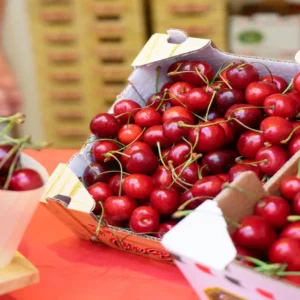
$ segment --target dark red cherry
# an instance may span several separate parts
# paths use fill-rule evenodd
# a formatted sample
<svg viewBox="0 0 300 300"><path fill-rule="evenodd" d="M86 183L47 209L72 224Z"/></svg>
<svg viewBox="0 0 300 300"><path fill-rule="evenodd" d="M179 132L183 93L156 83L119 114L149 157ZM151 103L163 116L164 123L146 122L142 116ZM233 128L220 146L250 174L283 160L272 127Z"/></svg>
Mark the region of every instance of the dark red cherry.
<svg viewBox="0 0 300 300"><path fill-rule="evenodd" d="M165 137L163 133L163 126L161 125L156 125L148 128L145 132L143 138L144 143L148 144L150 147L155 148L157 147L157 143L160 143L161 147L169 147L171 144Z"/></svg>
<svg viewBox="0 0 300 300"><path fill-rule="evenodd" d="M230 168L230 169L228 173L229 178L229 182L232 182L239 176L243 173L249 171L250 171L254 172L257 176L259 178L263 177L259 169L256 165L246 164L237 164Z"/></svg>
<svg viewBox="0 0 300 300"><path fill-rule="evenodd" d="M114 195L119 195L120 187L121 177L120 173L118 173L116 174L110 178L108 183ZM124 179L129 175L124 174L123 173L122 180L122 185L124 181ZM121 191L121 195L125 195L123 188Z"/></svg>
<svg viewBox="0 0 300 300"><path fill-rule="evenodd" d="M182 69L183 64L187 61L177 61L179 62L172 63L169 67L167 72L168 72L168 76L175 82L180 81L182 80L181 75L181 73L179 73ZM176 72L176 74L169 74L169 73L173 73L171 72Z"/></svg>
<svg viewBox="0 0 300 300"><path fill-rule="evenodd" d="M171 160L173 163L174 167L181 165L186 162L189 157L189 156L191 153L191 147L188 143L184 142L182 142L177 144L171 148L168 156L168 160Z"/></svg>
<svg viewBox="0 0 300 300"><path fill-rule="evenodd" d="M170 100L173 106L184 106L186 103L186 97L188 92L193 89L193 86L190 84L186 82L178 82L174 84L173 84L169 91L169 94Z"/></svg>
<svg viewBox="0 0 300 300"><path fill-rule="evenodd" d="M168 95L170 88L173 84L173 82L169 82L165 83L161 88L160 91L162 93L167 93L167 95Z"/></svg>
<svg viewBox="0 0 300 300"><path fill-rule="evenodd" d="M160 92L152 95L148 98L146 102L146 106L149 107L156 109L161 115L172 106L170 101L166 99L169 99L169 95L168 95L164 93Z"/></svg>
<svg viewBox="0 0 300 300"><path fill-rule="evenodd" d="M123 99L123 100L118 101L115 105L113 109L114 110L114 114L119 121L123 124L125 124L129 122L132 122L135 115L141 108L141 106L136 102L132 100L127 99Z"/></svg>
<svg viewBox="0 0 300 300"><path fill-rule="evenodd" d="M261 80L266 82L273 83L275 84L279 92L280 93L281 93L286 89L288 85L286 81L282 77L274 75L271 76L270 75L263 77Z"/></svg>
<svg viewBox="0 0 300 300"><path fill-rule="evenodd" d="M224 115L227 110L232 106L236 104L240 104L245 102L245 99L243 91L238 89L233 89L225 88L218 92L216 96L216 101L217 109L220 114Z"/></svg>
<svg viewBox="0 0 300 300"><path fill-rule="evenodd" d="M0 176L3 175L7 175L9 171L9 169L15 157L16 153L15 151L10 157L4 164L0 169ZM12 145L4 145L0 146L0 164L1 164L3 160L7 158L8 153L10 152L13 147Z"/></svg>
<svg viewBox="0 0 300 300"><path fill-rule="evenodd" d="M93 118L90 124L90 129L92 133L98 137L111 137L116 136L118 132L121 127L121 124L114 116L107 113L100 113Z"/></svg>
<svg viewBox="0 0 300 300"><path fill-rule="evenodd" d="M194 162L185 167L183 166L179 166L175 171L178 176L183 182L181 182L183 186L185 186L184 182L188 183L189 184L194 184L199 178L198 174L199 170L199 165L195 162ZM176 184L175 187L177 187L179 188Z"/></svg>
<svg viewBox="0 0 300 300"><path fill-rule="evenodd" d="M102 174L103 172L107 171L105 167L103 165L96 163L92 163L86 167L83 173L82 178L84 184L89 187L90 186L97 182L103 181L107 181L110 177L112 175L108 173Z"/></svg>
<svg viewBox="0 0 300 300"><path fill-rule="evenodd" d="M91 155L93 160L99 163L115 161L113 157L108 155L110 151L114 156L119 157L119 154L118 154L113 151L118 151L120 148L115 142L107 140L101 140L94 143L91 149Z"/></svg>
<svg viewBox="0 0 300 300"><path fill-rule="evenodd" d="M238 150L240 154L246 158L253 159L254 159L258 150L264 147L264 140L262 134L252 131L251 132L250 130L243 133L238 140L237 147Z"/></svg>
<svg viewBox="0 0 300 300"><path fill-rule="evenodd" d="M9 186L8 188L9 190L18 191L27 191L37 189L43 186L44 184L42 177L40 175L36 170L27 168L22 168L24 169L15 170L12 174L12 176L9 182Z"/></svg>
<svg viewBox="0 0 300 300"><path fill-rule="evenodd" d="M123 150L124 155L121 155L121 159L122 165L126 168L128 162L131 156L134 152L139 151L152 152L153 155L153 153L151 147L147 144L143 142L138 142L135 142L130 145L128 145L124 151Z"/></svg>
<svg viewBox="0 0 300 300"><path fill-rule="evenodd" d="M174 228L177 223L176 221L170 221L160 224L159 229L158 227L158 232L157 236L158 238L162 238L164 235L166 233L172 229L173 228Z"/></svg>
<svg viewBox="0 0 300 300"><path fill-rule="evenodd" d="M190 119L179 117L166 121L165 123L164 123L162 128L164 137L171 143L176 143L182 141L182 138L187 138L188 134L189 134L190 128L184 127L179 127L177 123L182 122L185 124L193 125Z"/></svg>

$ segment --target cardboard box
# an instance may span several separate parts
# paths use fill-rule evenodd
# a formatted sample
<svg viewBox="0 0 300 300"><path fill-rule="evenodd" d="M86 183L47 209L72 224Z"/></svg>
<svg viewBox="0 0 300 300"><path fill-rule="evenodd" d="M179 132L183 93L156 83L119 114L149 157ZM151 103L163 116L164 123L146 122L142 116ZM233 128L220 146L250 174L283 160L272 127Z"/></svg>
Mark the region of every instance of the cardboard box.
<svg viewBox="0 0 300 300"><path fill-rule="evenodd" d="M177 225L163 237L162 243L170 253L173 253L174 261L202 300L208 299L257 300L274 299L272 300L300 299L300 289L294 285L279 279L266 276L234 260L237 253L228 233L235 229L225 222L224 216L238 222L244 217L252 214L254 206L257 200L269 194L274 195L279 194L280 181L284 178L296 174L300 157L300 150L272 178L264 187L253 172L247 172L243 174L232 184L233 188L226 188L212 201L206 201ZM247 194L242 193L234 187L245 190Z"/></svg>
<svg viewBox="0 0 300 300"><path fill-rule="evenodd" d="M129 252L145 256L165 262L172 262L171 257L162 246L158 238L135 234L130 231L109 226L102 227L97 240L94 235L98 220L91 212L96 204L78 178L82 175L83 171L87 165L85 157L93 144L89 143L66 164L60 164L51 176L42 200L43 204L67 225L81 238L85 240L91 240ZM143 106L147 98L155 92L156 67L161 66L159 87L168 82L167 69L173 62L184 59L200 59L211 63L215 71L226 61L234 59L241 59L251 62L262 62L275 74L279 73L289 82L293 76L300 71L300 64L264 59L238 56L219 51L210 40L189 38L183 31L172 29L166 34L154 34L146 44L133 63L134 70L128 80L129 84L117 98L117 101L121 99L132 99ZM256 66L262 76L268 75L268 70L258 63Z"/></svg>

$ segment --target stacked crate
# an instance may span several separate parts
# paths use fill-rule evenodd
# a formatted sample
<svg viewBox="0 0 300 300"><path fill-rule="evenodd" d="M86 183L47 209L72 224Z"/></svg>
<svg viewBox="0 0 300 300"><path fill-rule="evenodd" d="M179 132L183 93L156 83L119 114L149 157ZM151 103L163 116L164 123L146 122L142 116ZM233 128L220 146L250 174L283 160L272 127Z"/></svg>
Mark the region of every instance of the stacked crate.
<svg viewBox="0 0 300 300"><path fill-rule="evenodd" d="M126 80L131 71L131 63L146 40L145 29L143 21L143 8L142 1L136 0L27 0L30 18L37 77L39 87L43 125L46 139L52 141L55 147L64 148L80 147L85 138L89 135L89 123L92 117L97 113L106 111L126 84Z"/></svg>
<svg viewBox="0 0 300 300"><path fill-rule="evenodd" d="M219 49L226 50L227 48L227 0L175 0L177 1L171 0L149 0L151 9L152 29L155 32L165 32L166 28L177 28L185 31L192 37L212 39Z"/></svg>

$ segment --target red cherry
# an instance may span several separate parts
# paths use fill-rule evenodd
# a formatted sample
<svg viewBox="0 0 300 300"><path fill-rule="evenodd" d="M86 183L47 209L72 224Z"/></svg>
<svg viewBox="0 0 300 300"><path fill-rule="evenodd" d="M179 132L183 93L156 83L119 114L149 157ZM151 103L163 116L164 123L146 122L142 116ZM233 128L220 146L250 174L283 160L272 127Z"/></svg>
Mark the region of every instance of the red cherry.
<svg viewBox="0 0 300 300"><path fill-rule="evenodd" d="M190 190L183 192L180 196L180 205L184 204L185 203L193 198L196 198L193 195L191 190ZM200 204L204 202L206 199L201 197L200 199L196 199L190 202L185 208L186 209L193 209L197 208Z"/></svg>
<svg viewBox="0 0 300 300"><path fill-rule="evenodd" d="M155 184L155 186L160 187L169 187L172 182L172 173L169 169L168 171L164 166L159 166L159 167L156 172L152 175L152 179L154 180Z"/></svg>
<svg viewBox="0 0 300 300"><path fill-rule="evenodd" d="M90 129L92 133L98 137L112 137L116 135L121 127L121 124L114 116L107 113L100 113L93 118L90 124Z"/></svg>
<svg viewBox="0 0 300 300"><path fill-rule="evenodd" d="M226 135L224 130L223 127L218 124L214 124L216 125L212 125L204 127L198 128L194 128L190 130L188 138L190 142L194 145L196 142L196 147L197 151L202 152L208 152L212 151L217 150L223 146L226 142ZM201 126L206 124L208 125L212 122L204 122L206 123L201 123ZM197 138L198 136L198 140L197 142Z"/></svg>
<svg viewBox="0 0 300 300"><path fill-rule="evenodd" d="M224 129L226 137L226 144L230 144L235 138L235 129L227 123L222 123L218 124ZM215 120L214 118L214 123L222 121L220 122L222 122L226 119L223 118L216 118Z"/></svg>
<svg viewBox="0 0 300 300"><path fill-rule="evenodd" d="M298 215L300 215L300 192L298 192L293 199L292 202L293 211Z"/></svg>
<svg viewBox="0 0 300 300"><path fill-rule="evenodd" d="M247 102L252 105L259 106L263 106L264 104L264 100L269 96L273 94L278 93L278 89L274 83L272 83L264 81L256 81L258 82L253 82L248 85L245 92L245 97Z"/></svg>
<svg viewBox="0 0 300 300"><path fill-rule="evenodd" d="M199 178L198 176L199 166L196 162L194 162L185 167L184 165L180 166L176 168L175 172L179 177L181 180L185 182L190 184L194 184Z"/></svg>
<svg viewBox="0 0 300 300"><path fill-rule="evenodd" d="M111 151L118 151L120 148L117 144L112 141L105 140L101 140L94 143L91 149L91 155L94 161L98 162L99 163L115 161L113 157L106 156L104 155L108 153ZM114 153L112 153L113 155L118 157L119 155L120 154Z"/></svg>
<svg viewBox="0 0 300 300"><path fill-rule="evenodd" d="M206 111L210 103L212 96L209 92L207 92L201 88L193 88L186 94L185 103L188 110L198 113Z"/></svg>
<svg viewBox="0 0 300 300"><path fill-rule="evenodd" d="M170 88L173 84L173 82L168 82L166 83L161 87L160 92L163 93L169 93Z"/></svg>
<svg viewBox="0 0 300 300"><path fill-rule="evenodd" d="M236 259L241 263L244 265L251 266L253 267L253 263L250 262L244 259L244 257L253 257L252 253L251 253L243 248L239 247L240 246L235 246L237 251L237 255Z"/></svg>
<svg viewBox="0 0 300 300"><path fill-rule="evenodd" d="M134 210L130 218L130 227L134 232L141 233L153 232L157 232L157 231L159 227L159 214L152 207L148 206L140 206Z"/></svg>
<svg viewBox="0 0 300 300"><path fill-rule="evenodd" d="M227 69L226 74L227 79L229 83L233 88L244 89L252 82L260 80L259 79L259 74L256 68L252 65L246 63L238 65L235 65Z"/></svg>
<svg viewBox="0 0 300 300"><path fill-rule="evenodd" d="M296 222L294 222L286 226L282 231L280 235L280 238L288 238L300 240L300 221Z"/></svg>
<svg viewBox="0 0 300 300"><path fill-rule="evenodd" d="M276 240L276 234L274 230L265 219L259 216L248 216L243 218L238 229L236 231L234 235L234 239L238 245L244 248L249 249L268 251L271 246Z"/></svg>
<svg viewBox="0 0 300 300"><path fill-rule="evenodd" d="M227 85L224 81L216 81L206 86L201 87L203 90L213 95L214 91L218 92L229 87Z"/></svg>
<svg viewBox="0 0 300 300"><path fill-rule="evenodd" d="M163 123L164 123L169 120L171 120L174 118L180 117L182 118L186 118L189 119L194 125L195 118L192 113L185 108L181 106L174 106L167 110L163 115L162 119Z"/></svg>
<svg viewBox="0 0 300 300"><path fill-rule="evenodd" d="M273 83L275 84L279 92L280 93L281 93L286 89L288 85L286 81L282 77L274 75L271 76L270 75L263 77L261 80L266 82Z"/></svg>
<svg viewBox="0 0 300 300"><path fill-rule="evenodd" d="M296 121L294 122L292 122L293 128L293 129L297 129L296 128L298 129L294 131L293 136L300 136L300 122Z"/></svg>
<svg viewBox="0 0 300 300"><path fill-rule="evenodd" d="M108 183L114 195L119 195L120 185L121 176L120 173L118 173L111 177ZM122 184L124 183L124 179L129 175L123 174L122 179ZM124 191L122 188L121 195L125 195Z"/></svg>
<svg viewBox="0 0 300 300"><path fill-rule="evenodd" d="M170 65L167 72L168 74L172 72L180 72L182 69L183 64L187 61L179 61L177 62L176 62ZM167 75L175 82L180 81L182 80L181 75L182 73L178 74Z"/></svg>
<svg viewBox="0 0 300 300"><path fill-rule="evenodd" d="M16 153L15 151L15 153L10 156L10 157L6 162L0 169L0 176L3 175L7 175L9 171L9 169L15 157ZM4 145L0 146L0 165L2 162L7 156L9 152L13 147L12 145Z"/></svg>
<svg viewBox="0 0 300 300"><path fill-rule="evenodd" d="M140 141L143 139L142 134L143 131L141 127L135 124L124 124L121 128L118 133L118 137L119 141L125 145L127 145L133 142L134 141Z"/></svg>
<svg viewBox="0 0 300 300"><path fill-rule="evenodd" d="M157 143L159 142L162 148L163 147L169 147L171 144L165 137L163 133L163 126L161 125L150 126L144 133L143 138L144 143L148 144L150 147L155 148L157 147Z"/></svg>
<svg viewBox="0 0 300 300"><path fill-rule="evenodd" d="M37 189L43 186L44 184L43 180L39 173L36 171L32 169L26 168L23 169L15 170L12 175L11 180L10 180L8 189L10 190L17 191L27 191Z"/></svg>
<svg viewBox="0 0 300 300"><path fill-rule="evenodd" d="M185 118L177 117L167 121L164 123L162 128L164 137L171 143L174 143L182 141L182 138L185 137L185 138L188 136L190 129L185 127L179 127L178 124L180 121L186 124L192 125L192 123L189 119Z"/></svg>
<svg viewBox="0 0 300 300"><path fill-rule="evenodd" d="M298 93L298 92L294 90L295 91L291 91L286 94L287 95L295 100L298 104L299 106L300 104L300 93Z"/></svg>
<svg viewBox="0 0 300 300"><path fill-rule="evenodd" d="M227 174L217 174L217 178L218 177L225 182L229 182L229 175Z"/></svg>
<svg viewBox="0 0 300 300"><path fill-rule="evenodd" d="M129 220L130 216L137 206L137 205L136 201L132 198L128 196L112 196L107 198L104 202L104 210L106 215L114 221L124 221Z"/></svg>
<svg viewBox="0 0 300 300"><path fill-rule="evenodd" d="M113 109L114 110L114 114L119 121L123 124L125 124L129 122L132 122L135 115L141 108L141 107L139 104L132 100L127 99L123 99L123 100L118 101L115 105Z"/></svg>
<svg viewBox="0 0 300 300"><path fill-rule="evenodd" d="M289 238L281 238L274 242L274 243L271 248L270 247L268 258L269 256L269 261L272 263L278 263L287 264L286 272L287 271L300 271L300 240L293 239Z"/></svg>
<svg viewBox="0 0 300 300"><path fill-rule="evenodd" d="M299 178L296 176L292 176L282 180L280 186L280 191L284 198L285 198L291 201L295 198L296 194L300 192L300 178Z"/></svg>
<svg viewBox="0 0 300 300"><path fill-rule="evenodd" d="M186 103L186 97L188 92L193 89L193 86L190 84L186 82L178 82L174 84L173 84L169 91L169 94L170 100L173 106L184 106Z"/></svg>
<svg viewBox="0 0 300 300"><path fill-rule="evenodd" d="M197 181L194 185L191 190L194 197L205 196L214 197L216 196L221 192L224 182L220 177L216 176L207 176Z"/></svg>
<svg viewBox="0 0 300 300"><path fill-rule="evenodd" d="M290 156L294 155L296 153L300 150L300 136L294 136L294 138L293 136L289 142L288 147L288 152Z"/></svg>
<svg viewBox="0 0 300 300"><path fill-rule="evenodd" d="M162 150L161 153L162 155L163 161L167 166L169 158L168 157L169 153L171 148L166 148Z"/></svg>
<svg viewBox="0 0 300 300"><path fill-rule="evenodd" d="M170 221L160 224L159 229L158 227L158 232L157 236L158 238L162 238L164 235L166 233L172 229L173 228L174 228L177 223L176 221Z"/></svg>
<svg viewBox="0 0 300 300"><path fill-rule="evenodd" d="M287 162L288 158L287 153L279 146L272 146L270 147L266 147L262 148L258 151L256 155L255 160L258 161L267 160L264 162L262 162L258 164L259 169L265 174L269 175L267 176L272 176Z"/></svg>
<svg viewBox="0 0 300 300"><path fill-rule="evenodd" d="M289 205L286 200L280 197L274 196L270 196L268 197L262 198L260 201L256 203L255 208L255 214L260 216L264 218L272 227L276 229L280 229L284 227L288 222L287 218L290 214L291 213L291 209Z"/></svg>
<svg viewBox="0 0 300 300"><path fill-rule="evenodd" d="M244 132L240 137L237 144L237 148L240 154L246 158L252 159L255 158L256 154L258 150L264 147L264 141L262 135L262 134L252 131L248 131Z"/></svg>
<svg viewBox="0 0 300 300"><path fill-rule="evenodd" d="M285 276L281 277L281 278L286 280L293 284L298 286L299 284L300 286L300 277L296 275L294 276Z"/></svg>
<svg viewBox="0 0 300 300"><path fill-rule="evenodd" d="M208 114L207 116L207 120L210 121L214 121L219 118L220 118L220 115L217 110L213 109L211 109ZM201 117L205 119L206 115L207 114L202 114Z"/></svg>
<svg viewBox="0 0 300 300"><path fill-rule="evenodd" d="M121 155L121 159L122 165L126 168L128 162L131 156L134 152L139 151L152 152L153 154L152 150L149 145L143 142L134 142L126 148L123 152L126 155Z"/></svg>
<svg viewBox="0 0 300 300"><path fill-rule="evenodd" d="M181 165L186 162L191 152L191 146L185 142L183 142L177 144L171 148L168 156L168 160L171 160L173 163L174 167L180 166Z"/></svg>
<svg viewBox="0 0 300 300"><path fill-rule="evenodd" d="M299 73L294 77L293 82L294 87L297 91L298 92L300 93L300 73Z"/></svg>
<svg viewBox="0 0 300 300"><path fill-rule="evenodd" d="M123 188L126 194L130 197L135 198L141 200L147 200L149 197L151 193L154 188L155 184L152 178L146 175L140 174L131 174L124 179Z"/></svg>
<svg viewBox="0 0 300 300"><path fill-rule="evenodd" d="M109 173L103 174L102 173L106 171L106 168L101 164L93 163L89 165L88 165L85 169L82 176L83 183L87 186L90 186L97 182L104 181L108 180L110 178L110 174Z"/></svg>
<svg viewBox="0 0 300 300"><path fill-rule="evenodd" d="M97 182L88 188L88 191L91 195L95 201L95 207L93 211L96 214L100 214L101 212L101 207L99 204L100 201L103 202L109 197L113 196L113 193L109 185L105 183L101 182Z"/></svg>
<svg viewBox="0 0 300 300"><path fill-rule="evenodd" d="M243 173L249 171L250 171L254 172L257 176L259 178L263 177L259 169L256 165L246 164L237 164L230 168L230 169L228 173L229 178L229 182L232 182L239 176Z"/></svg>
<svg viewBox="0 0 300 300"><path fill-rule="evenodd" d="M262 135L265 142L268 142L274 145L278 144L279 146L281 142L282 141L289 137L289 136L293 129L293 127L292 123L285 119L281 117L274 116L272 117L268 117L264 119L261 123L260 128L263 132Z"/></svg>
<svg viewBox="0 0 300 300"><path fill-rule="evenodd" d="M152 192L150 196L150 203L151 205L159 214L164 215L169 215L176 211L179 205L179 195L177 191L171 189L165 188L157 188L152 191Z"/></svg>
<svg viewBox="0 0 300 300"><path fill-rule="evenodd" d="M157 110L158 108L158 112L162 115L167 109L171 108L171 102L164 99L168 99L169 96L161 92L157 93L156 93L150 96L146 102L147 107L149 107L153 108Z"/></svg>
<svg viewBox="0 0 300 300"><path fill-rule="evenodd" d="M218 92L216 96L216 103L218 112L224 115L227 110L232 106L236 104L240 104L245 102L245 99L243 91L238 89L231 89L225 88Z"/></svg>

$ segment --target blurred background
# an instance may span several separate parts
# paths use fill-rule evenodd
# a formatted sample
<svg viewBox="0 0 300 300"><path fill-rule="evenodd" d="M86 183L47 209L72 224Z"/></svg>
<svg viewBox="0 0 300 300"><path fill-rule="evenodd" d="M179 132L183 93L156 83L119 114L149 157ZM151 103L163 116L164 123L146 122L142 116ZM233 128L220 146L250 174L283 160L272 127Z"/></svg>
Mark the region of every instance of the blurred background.
<svg viewBox="0 0 300 300"><path fill-rule="evenodd" d="M96 113L107 111L116 97L122 90L131 71L131 63L151 34L156 32L165 33L169 27L183 29L192 37L209 38L222 50L240 54L267 57L294 61L294 54L300 49L300 0L152 0L6 0L2 37L4 51L16 77L22 97L23 110L27 116L27 121L20 133L31 133L35 139L52 141L55 148L79 148L89 133L89 122Z"/></svg>

